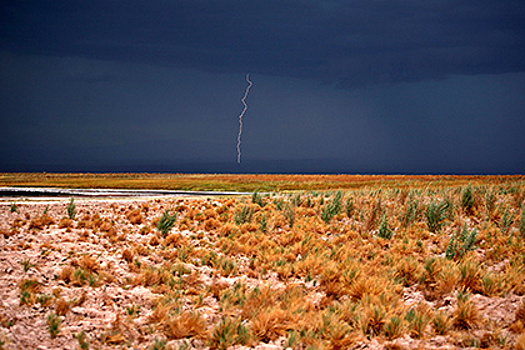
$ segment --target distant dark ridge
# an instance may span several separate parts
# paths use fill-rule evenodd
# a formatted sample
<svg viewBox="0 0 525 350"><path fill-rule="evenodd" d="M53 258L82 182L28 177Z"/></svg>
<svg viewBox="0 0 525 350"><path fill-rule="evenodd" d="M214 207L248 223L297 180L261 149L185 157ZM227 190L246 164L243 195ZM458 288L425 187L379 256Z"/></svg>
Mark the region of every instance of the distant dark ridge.
<svg viewBox="0 0 525 350"><path fill-rule="evenodd" d="M73 189L51 188L43 188L29 187L25 188L9 187L0 187L0 197L69 197L73 196L82 197L134 197L157 196L219 196L242 195L246 195L251 194L246 192L225 192L203 191L182 191L160 190L131 190L109 189Z"/></svg>

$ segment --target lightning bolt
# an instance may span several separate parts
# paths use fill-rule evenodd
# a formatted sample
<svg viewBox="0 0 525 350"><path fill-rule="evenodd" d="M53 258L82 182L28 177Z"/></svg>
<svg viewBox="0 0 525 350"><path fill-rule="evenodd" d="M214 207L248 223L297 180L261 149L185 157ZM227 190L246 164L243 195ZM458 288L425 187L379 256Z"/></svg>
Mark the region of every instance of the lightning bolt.
<svg viewBox="0 0 525 350"><path fill-rule="evenodd" d="M246 88L244 95L241 101L244 106L243 110L242 111L239 116L239 131L237 139L237 163L241 164L241 137L242 133L243 123L242 119L248 107L246 103L246 99L249 93L249 91L252 85L253 85L252 81L250 81L249 76L249 72L246 76L246 80L249 84Z"/></svg>

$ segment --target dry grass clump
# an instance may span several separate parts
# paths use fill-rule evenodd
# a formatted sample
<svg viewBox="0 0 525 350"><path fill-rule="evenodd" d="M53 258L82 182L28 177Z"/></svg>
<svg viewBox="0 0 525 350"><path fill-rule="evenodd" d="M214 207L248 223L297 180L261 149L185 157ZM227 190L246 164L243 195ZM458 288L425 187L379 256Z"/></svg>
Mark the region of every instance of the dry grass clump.
<svg viewBox="0 0 525 350"><path fill-rule="evenodd" d="M122 252L122 257L126 262L130 263L134 261L135 256L133 252L133 251L128 248L125 248Z"/></svg>
<svg viewBox="0 0 525 350"><path fill-rule="evenodd" d="M59 298L56 302L56 306L55 311L57 315L61 316L65 316L68 312L69 311L71 306L69 302L68 302L63 298Z"/></svg>
<svg viewBox="0 0 525 350"><path fill-rule="evenodd" d="M61 218L59 223L58 226L60 228L65 228L70 231L67 232L71 232L71 230L73 227L73 223L74 221L66 217L62 217L64 218Z"/></svg>
<svg viewBox="0 0 525 350"><path fill-rule="evenodd" d="M451 328L453 324L454 320L447 312L440 310L435 312L432 318L432 324L434 331L437 335L445 335Z"/></svg>
<svg viewBox="0 0 525 350"><path fill-rule="evenodd" d="M19 232L16 229L12 228L10 229L0 229L0 235L7 239L12 236L16 235Z"/></svg>
<svg viewBox="0 0 525 350"><path fill-rule="evenodd" d="M199 313L188 311L183 311L182 313L169 316L167 316L165 320L161 321L163 334L169 339L180 339L194 337L198 339L206 339L207 335L207 329L206 324Z"/></svg>
<svg viewBox="0 0 525 350"><path fill-rule="evenodd" d="M470 293L465 291L460 291L457 295L457 304L452 314L453 318L453 324L456 328L466 330L472 329L479 325L481 321L481 316L477 307L471 302L470 298Z"/></svg>
<svg viewBox="0 0 525 350"><path fill-rule="evenodd" d="M122 321L119 312L115 318L110 327L103 332L100 336L101 342L111 346L121 345L125 343L133 340L132 336L128 329L128 326Z"/></svg>
<svg viewBox="0 0 525 350"><path fill-rule="evenodd" d="M209 339L209 345L210 349L225 350L231 346L239 344L242 345L250 345L252 342L252 337L248 327L242 324L241 318L224 317L211 331Z"/></svg>
<svg viewBox="0 0 525 350"><path fill-rule="evenodd" d="M35 279L24 279L19 283L20 297L20 303L30 306L34 304L38 301L38 294L41 290L41 284Z"/></svg>
<svg viewBox="0 0 525 350"><path fill-rule="evenodd" d="M522 333L517 337L515 345L515 350L525 350L525 333Z"/></svg>
<svg viewBox="0 0 525 350"><path fill-rule="evenodd" d="M137 209L133 210L127 214L127 217L131 224L136 225L144 223L144 218L140 210L141 209Z"/></svg>
<svg viewBox="0 0 525 350"><path fill-rule="evenodd" d="M90 286L94 287L98 286L102 278L102 272L100 262L89 255L84 255L79 259L72 259L69 265L64 266L57 276L61 280L67 284L71 284L73 286L82 286L87 284Z"/></svg>
<svg viewBox="0 0 525 350"><path fill-rule="evenodd" d="M29 229L41 230L50 225L56 224L55 223L55 222L49 215L45 214L42 215L34 218L30 221L29 225Z"/></svg>

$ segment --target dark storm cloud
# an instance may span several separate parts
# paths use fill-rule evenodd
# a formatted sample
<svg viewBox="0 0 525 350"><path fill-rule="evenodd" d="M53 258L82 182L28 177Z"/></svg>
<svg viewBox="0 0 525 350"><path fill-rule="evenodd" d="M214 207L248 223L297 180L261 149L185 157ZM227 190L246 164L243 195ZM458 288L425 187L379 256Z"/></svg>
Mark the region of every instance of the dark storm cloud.
<svg viewBox="0 0 525 350"><path fill-rule="evenodd" d="M525 96L525 5L518 1L425 0L312 1L308 0L221 1L181 0L6 1L0 2L0 145L0 171L130 171L293 172L510 173L524 171ZM249 72L254 83L247 100L249 108L245 116L242 140L242 164L236 164L236 144L242 95L246 87L245 74Z"/></svg>
<svg viewBox="0 0 525 350"><path fill-rule="evenodd" d="M463 74L469 75L520 72L525 71L525 7L520 1L418 1L396 0L362 1L279 1L275 0L253 1L128 1L10 1L1 5L0 30L0 48L18 53L84 57L117 61L143 62L166 66L232 73L247 72L278 76L305 78L342 86L359 86L383 82L421 81Z"/></svg>

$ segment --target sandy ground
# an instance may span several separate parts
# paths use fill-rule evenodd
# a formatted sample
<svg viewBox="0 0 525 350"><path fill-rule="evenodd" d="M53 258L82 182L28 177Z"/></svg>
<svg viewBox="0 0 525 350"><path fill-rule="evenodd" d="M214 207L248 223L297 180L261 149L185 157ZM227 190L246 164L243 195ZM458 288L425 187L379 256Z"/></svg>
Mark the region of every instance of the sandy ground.
<svg viewBox="0 0 525 350"><path fill-rule="evenodd" d="M117 348L150 349L164 334L151 327L150 321L156 300L161 296L155 288L126 282L136 277L132 261L126 261L123 251L141 245L145 246L151 253L139 256L141 264L162 267L163 259L159 251L148 247L157 232L143 229L158 218L165 209L184 204L196 208L217 200L211 197L140 197L142 198L80 199L75 200L77 213L75 223L68 227L61 227L60 222L66 215L69 198L40 198L16 199L18 212L10 212L15 199L3 198L0 202L0 274L0 339L5 349L80 349L83 343L86 348L96 349ZM353 345L352 349L445 349L468 348L468 344L458 346L453 333L445 336L429 336L421 340L404 336L390 343L364 339ZM486 318L503 328L511 324L522 297L511 294L504 298L475 295L473 300ZM249 286L269 284L282 289L284 284L271 274L264 280L247 276L227 277L215 275L209 267L188 262L183 265L197 277L197 288L207 288L214 284L223 283L230 287L241 279ZM100 279L79 284L69 283L60 277L67 266L77 266L85 256L91 257L95 263L93 267ZM199 312L210 327L220 319L218 301L209 295L198 303L187 297L190 307ZM95 229L78 225L84 216L96 216L110 223L114 230L113 234L100 228ZM187 340L170 340L165 348L208 348L207 344L195 337ZM32 301L23 302L22 282L35 279L39 284ZM405 288L405 301L408 306L425 300L417 289ZM256 349L284 349L286 339L282 337L274 341L251 345ZM42 215L45 210L53 222L31 229L31 220ZM324 296L315 285L303 283L314 303ZM51 335L49 315L59 313L60 325L55 336ZM143 223L132 224L127 214L134 209L141 209ZM190 231L178 232L196 245L203 244L193 238ZM508 330L499 336L513 339ZM443 303L445 309L452 307L453 301ZM59 305L61 301L66 303L65 312ZM86 336L85 340L79 339L82 332ZM234 346L240 350L244 346Z"/></svg>

